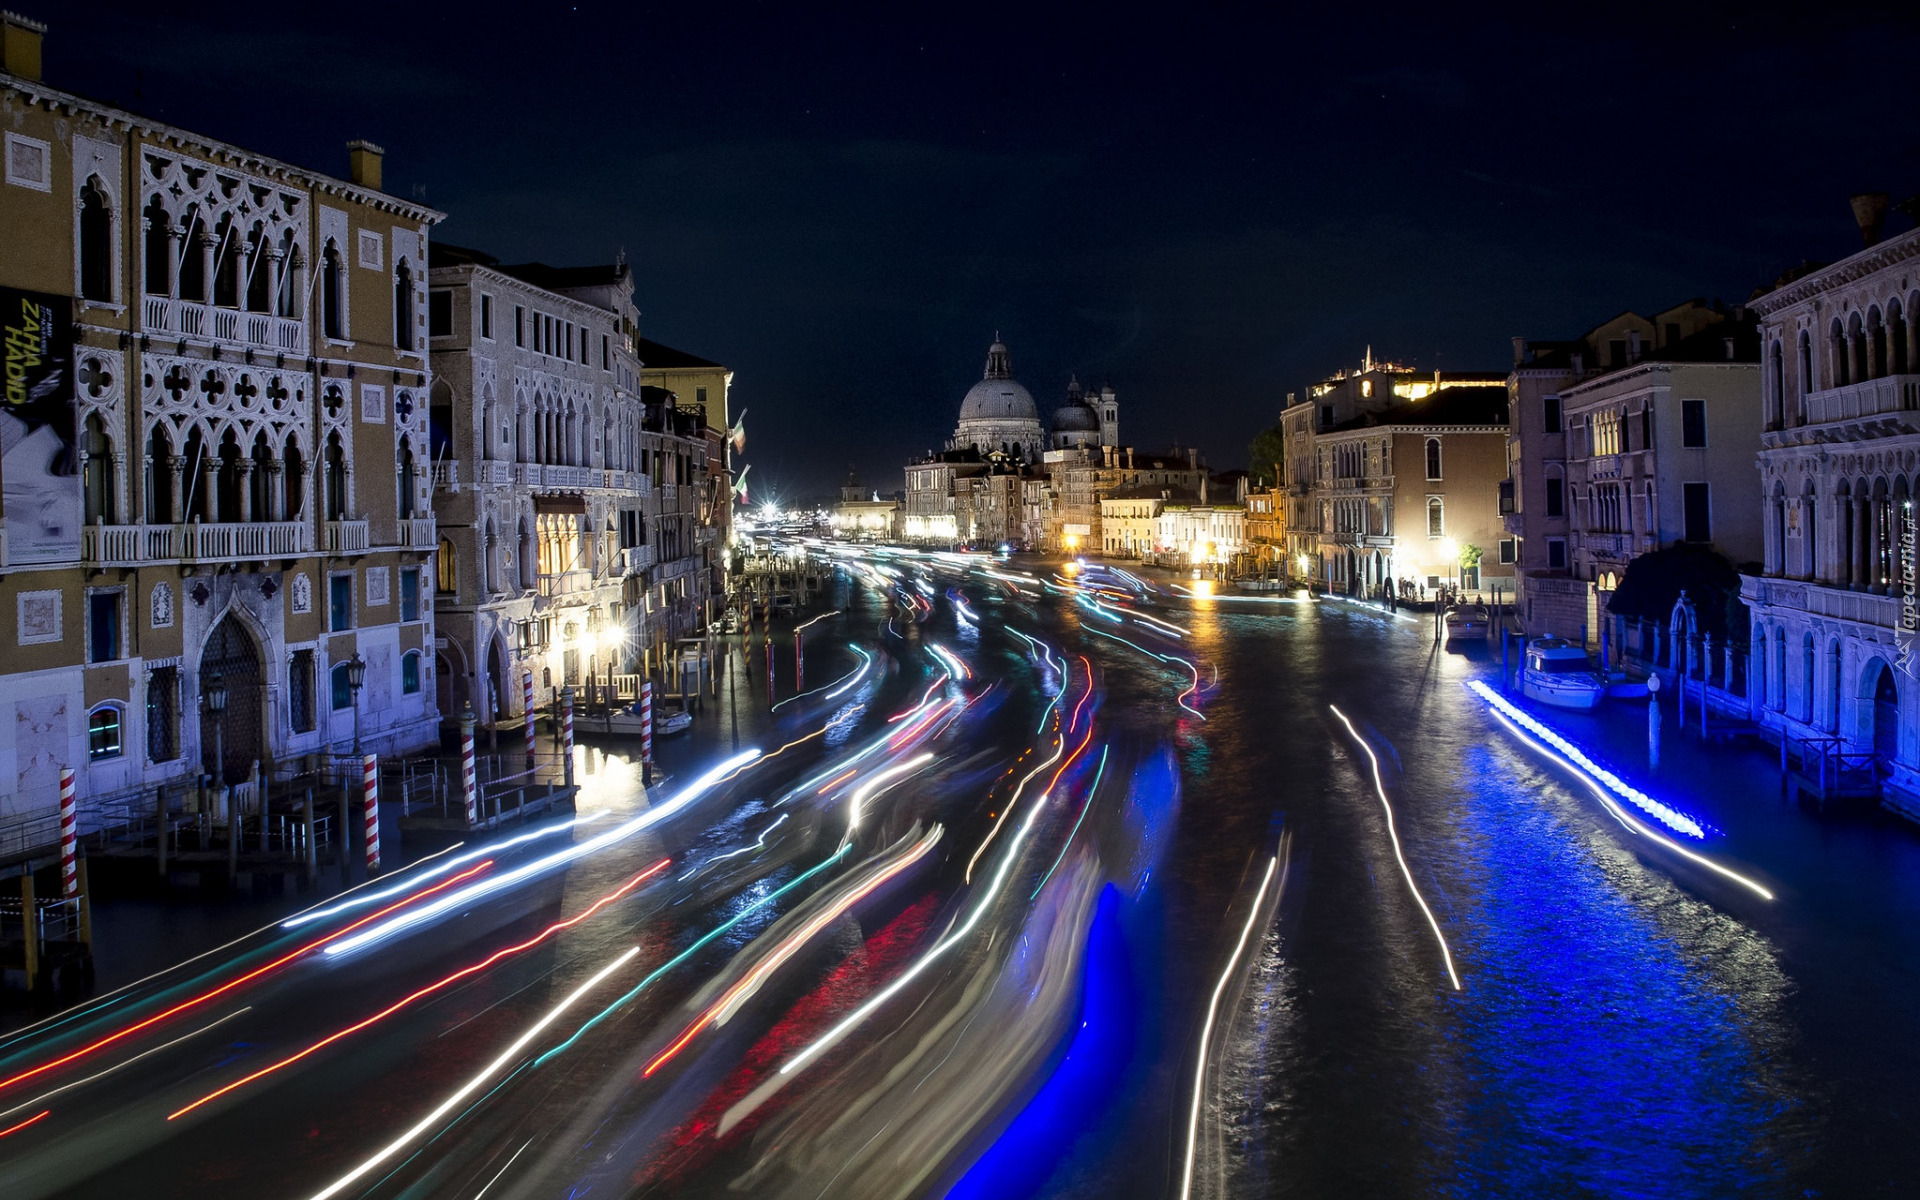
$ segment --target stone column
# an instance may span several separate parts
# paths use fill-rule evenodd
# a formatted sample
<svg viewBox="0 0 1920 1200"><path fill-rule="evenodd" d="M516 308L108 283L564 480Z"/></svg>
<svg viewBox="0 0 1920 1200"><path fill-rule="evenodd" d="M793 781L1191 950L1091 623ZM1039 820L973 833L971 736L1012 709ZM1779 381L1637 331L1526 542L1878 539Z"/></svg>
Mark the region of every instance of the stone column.
<svg viewBox="0 0 1920 1200"><path fill-rule="evenodd" d="M236 486L240 521L244 523L250 523L256 518L252 511L251 476L254 465L250 459L243 457L236 464L237 482Z"/></svg>
<svg viewBox="0 0 1920 1200"><path fill-rule="evenodd" d="M269 479L266 492L267 502L267 512L260 515L260 519L277 522L286 520L284 488L284 465L280 459L271 459L268 463Z"/></svg>
<svg viewBox="0 0 1920 1200"><path fill-rule="evenodd" d="M1856 590L1863 590L1870 586L1868 535L1870 507L1866 497L1855 496L1852 502L1852 521L1850 557L1851 586Z"/></svg>
<svg viewBox="0 0 1920 1200"><path fill-rule="evenodd" d="M1880 571L1883 543L1881 528L1881 504L1879 496L1870 498L1868 505L1867 554L1867 568L1868 590L1876 594L1884 594L1886 589Z"/></svg>

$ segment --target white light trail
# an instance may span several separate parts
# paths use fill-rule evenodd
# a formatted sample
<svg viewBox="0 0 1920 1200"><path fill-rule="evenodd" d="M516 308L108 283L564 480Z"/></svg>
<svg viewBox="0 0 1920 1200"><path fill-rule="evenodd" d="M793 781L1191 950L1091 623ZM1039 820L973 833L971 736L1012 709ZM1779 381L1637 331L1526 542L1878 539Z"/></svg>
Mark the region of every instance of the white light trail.
<svg viewBox="0 0 1920 1200"><path fill-rule="evenodd" d="M650 827L678 813L734 771L760 758L763 752L756 748L732 757L694 781L675 798L624 823L577 844L497 876L491 876L448 893L429 904L405 910L383 922L327 945L322 953L330 957L346 954L445 915L563 864L591 855Z"/></svg>
<svg viewBox="0 0 1920 1200"><path fill-rule="evenodd" d="M1195 1071L1185 1160L1180 1195L1182 1200L1188 1200L1191 1194L1193 1172L1197 1148L1198 1126L1202 1103L1209 1043L1221 998L1234 973L1264 906L1267 889L1272 882L1279 861L1277 854L1270 861L1253 901L1253 905L1235 948L1212 993L1200 1041Z"/></svg>
<svg viewBox="0 0 1920 1200"><path fill-rule="evenodd" d="M1005 854L1003 860L990 885L961 926L938 943L918 961L819 1039L798 1053L780 1068L779 1074L786 1077L802 1069L836 1044L849 1032L921 974L933 962L972 931L1002 888L1043 806L1036 804Z"/></svg>
<svg viewBox="0 0 1920 1200"><path fill-rule="evenodd" d="M849 838L858 829L866 801L901 781L901 777L914 773L935 759L936 755L929 751L875 774L853 792L849 806L848 831Z"/></svg>
<svg viewBox="0 0 1920 1200"><path fill-rule="evenodd" d="M1398 836L1393 811L1385 792L1377 756L1368 742L1359 735L1350 721L1335 705L1328 706L1345 726L1349 734L1364 750L1370 762L1375 790L1386 814L1387 828L1399 866L1410 892L1426 918L1440 947L1448 975L1455 990L1463 990L1447 943L1434 915L1421 894L1406 862Z"/></svg>
<svg viewBox="0 0 1920 1200"><path fill-rule="evenodd" d="M433 1128L447 1115L510 1063L540 1034L592 989L640 953L640 947L636 946L628 949L588 979L515 1040L502 1054L449 1096L422 1120L335 1182L313 1196L312 1200L326 1200L340 1193Z"/></svg>

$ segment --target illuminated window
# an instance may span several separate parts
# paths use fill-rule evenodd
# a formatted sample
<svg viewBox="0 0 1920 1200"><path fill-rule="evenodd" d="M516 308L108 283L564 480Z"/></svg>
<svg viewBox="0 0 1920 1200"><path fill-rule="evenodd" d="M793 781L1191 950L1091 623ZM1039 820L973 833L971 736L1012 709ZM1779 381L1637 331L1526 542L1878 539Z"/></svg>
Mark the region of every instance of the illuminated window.
<svg viewBox="0 0 1920 1200"><path fill-rule="evenodd" d="M421 654L416 651L408 651L402 658L401 669L403 694L417 694L420 690L420 670Z"/></svg>
<svg viewBox="0 0 1920 1200"><path fill-rule="evenodd" d="M122 720L119 708L112 705L104 705L90 712L88 728L89 759L95 761L119 757L122 752Z"/></svg>

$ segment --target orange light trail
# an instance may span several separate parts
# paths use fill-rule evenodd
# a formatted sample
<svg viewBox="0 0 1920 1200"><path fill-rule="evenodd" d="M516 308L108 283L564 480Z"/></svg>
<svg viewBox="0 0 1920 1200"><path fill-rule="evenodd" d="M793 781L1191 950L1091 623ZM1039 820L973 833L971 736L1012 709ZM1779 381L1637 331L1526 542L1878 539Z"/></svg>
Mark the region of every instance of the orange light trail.
<svg viewBox="0 0 1920 1200"><path fill-rule="evenodd" d="M377 1013L318 1041L298 1052L260 1069L204 1096L168 1115L167 1120L171 1121L261 1078L299 1061L396 1013L419 1000L486 969L505 958L532 948L556 934L588 919L607 906L626 896L646 880L664 870L672 860L664 859L640 873L575 916L555 923L525 941L502 949L480 962L472 964L414 992Z"/></svg>
<svg viewBox="0 0 1920 1200"><path fill-rule="evenodd" d="M53 1070L154 1026L172 1016L209 1001L259 977L317 948L342 937L397 910L475 876L493 865L491 858L420 892L416 893L359 920L336 932L311 942L217 988L177 1004L153 1016L42 1065L0 1080L0 1091Z"/></svg>
<svg viewBox="0 0 1920 1200"><path fill-rule="evenodd" d="M5 1137L35 1124L49 1116L52 1110L44 1110L32 1117L0 1131L0 1137Z"/></svg>
<svg viewBox="0 0 1920 1200"><path fill-rule="evenodd" d="M824 795L833 788L859 773L859 767L853 767L829 782L818 790L817 795Z"/></svg>

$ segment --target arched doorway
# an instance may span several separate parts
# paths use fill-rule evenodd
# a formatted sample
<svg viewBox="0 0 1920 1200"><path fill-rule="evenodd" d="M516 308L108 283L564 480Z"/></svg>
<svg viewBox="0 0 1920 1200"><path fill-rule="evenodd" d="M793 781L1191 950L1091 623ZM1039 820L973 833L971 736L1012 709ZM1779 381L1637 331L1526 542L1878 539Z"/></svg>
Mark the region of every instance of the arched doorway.
<svg viewBox="0 0 1920 1200"><path fill-rule="evenodd" d="M216 745L221 746L220 780L235 784L247 778L255 761L266 760L262 715L262 682L259 652L252 636L231 612L216 625L204 645L199 667L202 765L205 772L214 774ZM226 695L224 711L217 716L208 711L204 698L217 678Z"/></svg>
<svg viewBox="0 0 1920 1200"><path fill-rule="evenodd" d="M1899 746L1899 695L1897 683L1893 671L1881 661L1872 699L1872 742L1875 755L1888 764L1896 760Z"/></svg>
<svg viewBox="0 0 1920 1200"><path fill-rule="evenodd" d="M500 638L496 635L490 639L485 662L486 675L482 685L484 705L476 704L484 719L496 723L511 706L508 700L508 669Z"/></svg>

